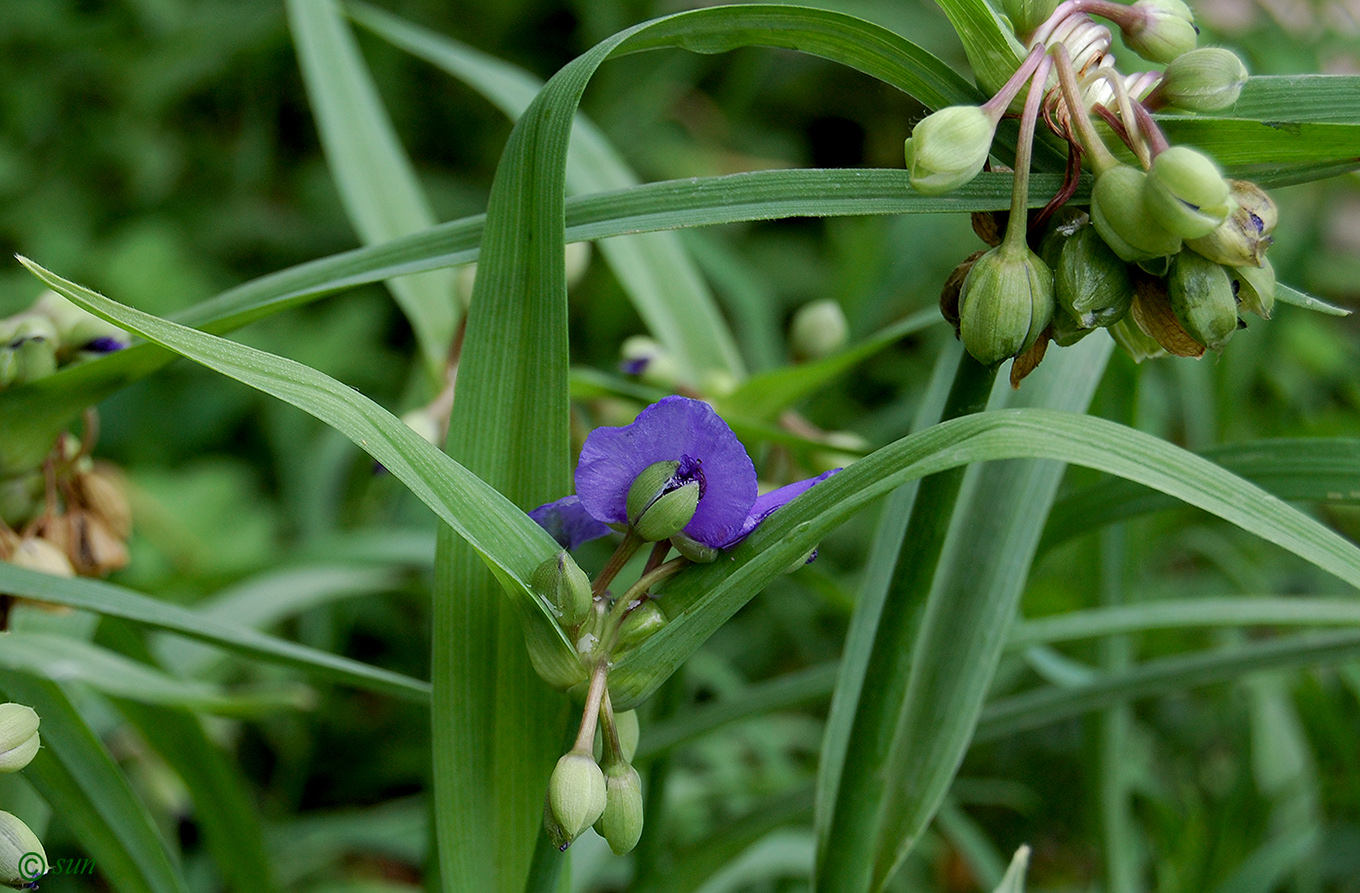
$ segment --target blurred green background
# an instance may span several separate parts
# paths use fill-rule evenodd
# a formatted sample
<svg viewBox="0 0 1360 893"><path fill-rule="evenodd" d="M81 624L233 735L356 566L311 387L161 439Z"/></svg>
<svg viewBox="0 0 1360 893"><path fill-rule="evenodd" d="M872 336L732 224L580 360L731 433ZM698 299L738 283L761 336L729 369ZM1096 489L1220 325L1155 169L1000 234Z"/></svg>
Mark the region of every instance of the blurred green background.
<svg viewBox="0 0 1360 893"><path fill-rule="evenodd" d="M243 281L357 245L320 150L281 5L267 0L0 0L0 257L20 253L126 303L163 316ZM432 519L344 440L312 419L191 364L179 363L103 403L99 454L125 466L134 489L133 563L116 580L166 599L193 602L255 575L336 554L344 531L408 530L418 552ZM1224 882L1278 822L1314 822L1330 843L1288 883L1296 890L1360 890L1360 673L1353 667L1175 696L1138 706L1138 809L1156 890L1202 891ZM645 181L777 167L901 167L901 143L925 111L911 99L851 71L793 53L745 50L721 56L653 52L609 63L591 83L583 107ZM227 738L258 790L287 883L313 888L340 877L418 883L426 830L419 800L428 766L427 715L414 706L323 687L316 710L233 727ZM855 339L936 302L943 278L979 244L962 216L776 221L683 234L726 309L753 370L787 363L785 325L797 306L826 297L841 303ZM1271 323L1253 322L1218 360L1113 361L1095 410L1194 448L1259 436L1360 435L1360 324L1281 307ZM1028 840L1037 848L1033 878L1040 889L1092 889L1102 872L1093 793L1082 785L1092 755L1089 729L1074 721L974 750L957 794L1002 852ZM701 704L773 675L836 659L873 517L863 517L826 543L816 566L774 585L719 633L689 669L683 697ZM358 37L388 110L441 220L481 212L510 123L472 90L361 31ZM669 798L676 841L697 840L772 794L811 777L821 739L818 706L737 725L680 752ZM398 411L414 404L412 336L385 289L374 285L254 325L236 337L324 370ZM629 24L698 4L625 0L485 0L481 2L389 2L380 6L546 78L581 51ZM1338 585L1184 509L1132 525L1126 538L1129 598L1249 592L1339 591ZM1207 36L1240 52L1254 74L1360 71L1360 21L1352 3L1208 0L1195 5ZM1276 191L1282 217L1271 256L1280 279L1339 304L1360 309L1360 179L1354 176ZM287 630L304 642L418 676L428 677L427 568L416 562L366 595L303 613ZM875 447L903 435L946 330L939 326L888 349L800 408L820 428L853 432ZM597 259L572 295L574 361L613 371L620 342L642 326L607 267ZM1088 536L1044 556L1024 607L1035 616L1094 604L1096 539ZM191 877L213 888L189 809L164 768L130 737L118 754L187 849ZM818 3L890 26L966 71L960 46L936 7L914 0ZM935 841L903 882L946 891L977 888L953 844ZM0 315L31 303L40 288L15 262L0 268ZM1149 656L1214 643L1211 633L1143 636ZM999 688L1043 674L1018 655L1005 666ZM583 878L599 864L605 888L614 869L585 844L576 865ZM1335 509L1327 519L1356 539L1360 516ZM1289 758L1298 770L1272 789L1271 761ZM50 836L53 857L76 852L58 823ZM1273 725L1264 705L1285 703L1289 719ZM376 809L350 825L335 810ZM51 878L50 890L77 889L78 878ZM784 880L736 889L802 889ZM1095 645L1068 652L1094 661Z"/></svg>

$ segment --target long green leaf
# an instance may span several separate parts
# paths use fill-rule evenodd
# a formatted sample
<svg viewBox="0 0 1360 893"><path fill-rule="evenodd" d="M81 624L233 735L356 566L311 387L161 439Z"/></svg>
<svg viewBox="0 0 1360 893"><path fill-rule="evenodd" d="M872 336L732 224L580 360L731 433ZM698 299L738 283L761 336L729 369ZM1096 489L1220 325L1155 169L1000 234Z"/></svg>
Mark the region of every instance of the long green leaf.
<svg viewBox="0 0 1360 893"><path fill-rule="evenodd" d="M0 696L32 707L40 715L43 746L25 770L25 776L72 831L108 884L121 893L187 893L186 885L144 804L137 798L117 765L56 683L10 673L0 680Z"/></svg>
<svg viewBox="0 0 1360 893"><path fill-rule="evenodd" d="M401 146L360 53L335 0L287 0L287 10L303 76L329 166L350 221L366 244L380 243L432 227L436 221L409 160ZM461 310L454 292L454 277L449 271L434 271L389 280L387 284L409 321L431 382L442 385L447 358Z"/></svg>
<svg viewBox="0 0 1360 893"><path fill-rule="evenodd" d="M981 85L990 93L999 89L1016 69L1025 54L1025 50L992 6L984 0L937 0L938 5L943 9L963 43L969 62Z"/></svg>
<svg viewBox="0 0 1360 893"><path fill-rule="evenodd" d="M418 680L271 636L220 619L202 616L186 608L154 599L108 583L93 580L61 578L0 562L0 588L7 593L44 602L63 605L128 620L146 627L176 633L256 658L295 667L314 674L363 689L419 701L427 700L430 685Z"/></svg>
<svg viewBox="0 0 1360 893"><path fill-rule="evenodd" d="M75 638L35 632L13 632L0 638L0 668L62 682L81 682L107 694L140 702L226 715L249 715L289 707L304 707L310 699L307 692L296 689L245 695L229 694L210 684L178 679L112 651Z"/></svg>
<svg viewBox="0 0 1360 893"><path fill-rule="evenodd" d="M721 316L708 287L698 274L675 234L654 233L600 241L600 249L650 330L670 351L690 379L698 383L709 370L720 370L741 376L743 364L730 331ZM350 4L351 15L356 22L403 49L471 85L513 120L524 112L543 85L537 78L507 63L367 5ZM640 182L599 130L579 114L572 130L566 173L568 193L606 192L635 186Z"/></svg>

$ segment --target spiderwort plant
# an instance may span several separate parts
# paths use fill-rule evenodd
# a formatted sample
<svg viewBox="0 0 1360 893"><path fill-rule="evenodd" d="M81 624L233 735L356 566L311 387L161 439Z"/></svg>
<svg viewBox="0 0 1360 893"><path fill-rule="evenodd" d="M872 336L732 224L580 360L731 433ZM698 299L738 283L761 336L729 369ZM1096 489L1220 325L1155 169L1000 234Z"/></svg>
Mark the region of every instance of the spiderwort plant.
<svg viewBox="0 0 1360 893"><path fill-rule="evenodd" d="M652 589L693 562L708 563L749 536L770 515L839 469L759 495L755 466L737 436L706 401L672 395L646 408L628 426L596 428L584 441L575 475L577 493L536 508L528 514L568 550L617 530L624 538L591 584L566 551L544 562L534 574L533 586L577 645L578 655L590 673L585 708L575 747L560 759L549 783L547 816L550 838L563 850L592 823L618 854L632 850L642 830L642 796L637 773L628 762L608 695L607 672L617 652L639 644L666 623L655 604ZM653 547L639 579L615 599L608 588L630 559L648 542ZM604 729L604 773L589 752L598 720ZM666 560L673 547L681 556Z"/></svg>

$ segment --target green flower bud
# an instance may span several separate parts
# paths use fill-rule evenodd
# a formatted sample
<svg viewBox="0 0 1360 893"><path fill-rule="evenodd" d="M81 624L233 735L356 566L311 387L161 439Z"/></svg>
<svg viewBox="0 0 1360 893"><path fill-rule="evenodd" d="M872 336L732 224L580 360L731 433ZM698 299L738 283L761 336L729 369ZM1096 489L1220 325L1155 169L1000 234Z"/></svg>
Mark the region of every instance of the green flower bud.
<svg viewBox="0 0 1360 893"><path fill-rule="evenodd" d="M1059 0L1003 0L1002 10L1011 23L1017 36L1028 36L1051 17L1056 10Z"/></svg>
<svg viewBox="0 0 1360 893"><path fill-rule="evenodd" d="M1238 327L1237 304L1227 271L1220 265L1188 250L1179 254L1173 263L1167 282L1168 293L1172 309L1187 333L1201 343L1218 352Z"/></svg>
<svg viewBox="0 0 1360 893"><path fill-rule="evenodd" d="M816 359L827 356L841 349L848 341L849 327L844 313L838 301L823 299L804 304L795 314L791 324L790 341L795 355L803 358Z"/></svg>
<svg viewBox="0 0 1360 893"><path fill-rule="evenodd" d="M1191 10L1180 0L1138 0L1129 8L1138 14L1133 22L1121 25L1126 45L1136 53L1151 62L1166 64L1196 47L1198 35Z"/></svg>
<svg viewBox="0 0 1360 893"><path fill-rule="evenodd" d="M39 338L30 338L13 347L13 352L15 367L14 382L22 384L32 382L47 377L56 371L57 366L56 351L57 345L56 341Z"/></svg>
<svg viewBox="0 0 1360 893"><path fill-rule="evenodd" d="M645 336L633 336L626 339L621 346L620 368L626 374L638 376L644 383L663 388L673 388L680 379L679 366L668 351L652 338Z"/></svg>
<svg viewBox="0 0 1360 893"><path fill-rule="evenodd" d="M1230 180L1229 185L1236 207L1222 224L1206 236L1187 241L1187 245L1203 256L1218 263L1233 267L1260 266L1266 250L1272 242L1271 232L1278 221L1278 210L1268 195L1255 184L1248 181Z"/></svg>
<svg viewBox="0 0 1360 893"><path fill-rule="evenodd" d="M935 195L946 193L971 181L982 169L988 156L996 124L979 106L955 106L936 111L918 123L905 143L905 159L912 187L922 194Z"/></svg>
<svg viewBox="0 0 1360 893"><path fill-rule="evenodd" d="M43 507L44 493L44 478L41 470L9 477L0 478L0 518L16 529L37 516ZM0 363L4 354L0 351Z"/></svg>
<svg viewBox="0 0 1360 893"><path fill-rule="evenodd" d="M782 572L784 574L791 574L801 569L816 559L818 552L818 547L815 546L801 555L787 566Z"/></svg>
<svg viewBox="0 0 1360 893"><path fill-rule="evenodd" d="M566 551L560 551L557 555L542 562L532 575L531 584L534 591L552 607L563 627L567 629L575 628L589 616L593 601L590 580Z"/></svg>
<svg viewBox="0 0 1360 893"><path fill-rule="evenodd" d="M1119 258L1129 263L1176 254L1181 248L1181 238L1168 231L1149 213L1144 200L1146 174L1130 166L1116 166L1097 176L1091 198L1091 220L1100 236Z"/></svg>
<svg viewBox="0 0 1360 893"><path fill-rule="evenodd" d="M1134 322L1129 315L1107 329L1113 340L1131 356L1139 364L1145 360L1165 356L1167 352L1156 339L1145 333Z"/></svg>
<svg viewBox="0 0 1360 893"><path fill-rule="evenodd" d="M603 773L591 754L574 750L560 757L550 778L548 800L551 813L567 843L573 841L587 827L599 819L606 807L606 783Z"/></svg>
<svg viewBox="0 0 1360 893"><path fill-rule="evenodd" d="M640 725L637 710L620 711L614 715L615 727L619 738L621 754L626 761L631 761L635 755L640 736Z"/></svg>
<svg viewBox="0 0 1360 893"><path fill-rule="evenodd" d="M1269 319L1273 310L1276 288L1276 278L1271 264L1268 259L1262 258L1261 267L1242 267L1234 268L1229 272L1237 288L1237 298L1242 309L1256 314L1265 319Z"/></svg>
<svg viewBox="0 0 1360 893"><path fill-rule="evenodd" d="M39 717L31 707L15 703L0 704L0 772L15 772L27 766L37 752L40 744L38 729Z"/></svg>
<svg viewBox="0 0 1360 893"><path fill-rule="evenodd" d="M700 482L696 479L685 480L677 475L681 465L679 461L663 461L651 464L636 477L627 494L626 509L630 525L639 536L648 541L659 541L681 532L693 517L701 494Z"/></svg>
<svg viewBox="0 0 1360 893"><path fill-rule="evenodd" d="M1060 303L1056 308L1050 324L1050 330L1052 341L1062 347L1072 346L1096 329L1083 327Z"/></svg>
<svg viewBox="0 0 1360 893"><path fill-rule="evenodd" d="M1027 248L1012 250L1004 244L989 251L977 260L965 279L960 300L960 336L968 352L983 365L995 365L1024 351L1034 344L1049 323L1054 307L1053 280L1052 273L1039 257Z"/></svg>
<svg viewBox="0 0 1360 893"><path fill-rule="evenodd" d="M52 321L56 328L59 353L65 356L80 350L93 342L106 339L124 346L131 342L130 336L126 331L86 311L55 292L47 290L34 305L30 312L44 316Z"/></svg>
<svg viewBox="0 0 1360 893"><path fill-rule="evenodd" d="M1160 153L1153 161L1145 181L1145 205L1167 231L1186 239L1200 238L1209 235L1224 222L1234 207L1229 185L1211 159L1196 150L1181 146L1174 146Z"/></svg>
<svg viewBox="0 0 1360 893"><path fill-rule="evenodd" d="M713 563L722 552L718 549L697 541L680 532L671 536L670 541L680 554L691 561L697 563Z"/></svg>
<svg viewBox="0 0 1360 893"><path fill-rule="evenodd" d="M16 888L32 887L49 869L47 857L41 843L24 822L8 812L0 811L0 885Z"/></svg>
<svg viewBox="0 0 1360 893"><path fill-rule="evenodd" d="M667 619L664 613L654 600L648 599L628 613L620 627L619 634L619 643L624 646L633 646L641 643L665 626Z"/></svg>
<svg viewBox="0 0 1360 893"><path fill-rule="evenodd" d="M1063 246L1054 275L1056 300L1079 328L1090 330L1097 327L1108 327L1126 315L1133 298L1133 286L1125 263L1116 256L1092 226L1083 226L1073 233Z"/></svg>
<svg viewBox="0 0 1360 893"><path fill-rule="evenodd" d="M1238 100L1241 90L1248 78L1248 73L1240 58L1229 50L1218 47L1207 47L1186 52L1168 64L1154 94L1157 99L1177 108L1195 112L1212 112L1232 106Z"/></svg>
<svg viewBox="0 0 1360 893"><path fill-rule="evenodd" d="M644 821L644 811L640 777L634 768L625 761L608 763L605 770L606 802L604 810L594 825L595 829L606 841L615 855L624 855L635 847L640 837Z"/></svg>

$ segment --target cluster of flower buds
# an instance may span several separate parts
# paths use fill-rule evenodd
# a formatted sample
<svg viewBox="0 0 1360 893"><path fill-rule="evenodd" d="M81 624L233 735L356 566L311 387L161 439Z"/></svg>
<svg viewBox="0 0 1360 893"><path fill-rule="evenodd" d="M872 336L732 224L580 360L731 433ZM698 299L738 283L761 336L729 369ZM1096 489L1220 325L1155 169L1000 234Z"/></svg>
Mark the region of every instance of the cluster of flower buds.
<svg viewBox="0 0 1360 893"><path fill-rule="evenodd" d="M40 468L0 478L0 559L28 569L65 577L99 577L126 566L129 557L126 543L131 531L131 513L121 475L111 464L94 461L75 439L65 434ZM0 616L0 629L7 618Z"/></svg>
<svg viewBox="0 0 1360 893"><path fill-rule="evenodd" d="M1166 106L1196 112L1215 111L1235 104L1248 75L1241 61L1227 49L1195 47L1198 35L1190 10L1179 0L1138 0L1130 5L1104 0L1006 0L1005 12L1030 52L1007 84L983 106L945 108L919 122L905 148L913 188L933 195L970 182L985 164L997 123L1026 85L1010 215L975 215L975 229L992 248L966 260L945 285L940 305L974 358L990 366L1015 357L1011 378L1014 385L1039 363L1050 341L1064 347L1102 327L1138 360L1165 353L1199 357L1209 348L1218 352L1240 326L1243 311L1269 318L1276 292L1273 270L1264 255L1278 216L1273 201L1253 182L1226 179L1212 158L1190 147L1169 145L1150 112ZM1041 113L1045 122L1095 174L1089 209L1068 207L1080 166L1072 165L1066 185L1041 212L1029 213L1028 181L1033 135ZM1128 47L1166 70L1124 76L1109 53L1111 34L1092 14L1117 24ZM1129 150L1137 164L1122 163L1096 129L1094 117Z"/></svg>
<svg viewBox="0 0 1360 893"><path fill-rule="evenodd" d="M0 319L0 390L13 385L28 383L46 377L64 365L127 347L130 339L126 332L83 310L52 291L47 291L29 308L9 317Z"/></svg>
<svg viewBox="0 0 1360 893"><path fill-rule="evenodd" d="M32 888L48 869L46 854L39 840L25 823L10 813L0 810L0 885L16 888ZM15 703L2 703L0 707L0 773L11 773L24 769L38 752L40 746L39 717L31 707Z"/></svg>
<svg viewBox="0 0 1360 893"><path fill-rule="evenodd" d="M639 734L635 712L613 712L607 678L613 662L622 654L643 644L667 625L654 588L694 562L709 562L747 537L769 515L826 476L798 482L759 496L754 465L734 433L706 402L673 395L645 409L627 426L597 428L585 439L576 473L577 494L543 505L529 513L563 548L536 568L528 586L575 649L574 659L563 660L555 637L544 637L533 613L524 626L529 653L542 678L563 689L585 690L585 706L576 742L552 772L545 809L545 827L561 849L592 825L619 855L635 847L643 826L643 800L639 776L630 763ZM567 551L616 531L624 537L592 582ZM651 550L637 580L616 598L608 587L644 545ZM600 756L594 750L597 727L601 734ZM673 549L681 556L667 559Z"/></svg>

